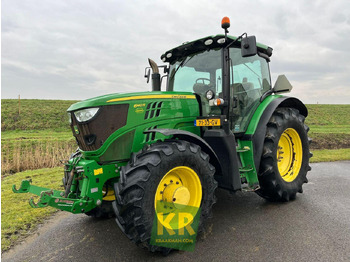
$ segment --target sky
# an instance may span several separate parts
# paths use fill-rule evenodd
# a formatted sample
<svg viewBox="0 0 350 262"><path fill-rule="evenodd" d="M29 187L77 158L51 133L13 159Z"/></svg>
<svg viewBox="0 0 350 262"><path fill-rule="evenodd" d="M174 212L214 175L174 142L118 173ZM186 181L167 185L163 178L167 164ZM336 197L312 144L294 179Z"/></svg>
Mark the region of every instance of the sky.
<svg viewBox="0 0 350 262"><path fill-rule="evenodd" d="M273 84L279 74L285 74L294 87L289 96L296 96L305 103L336 104L350 104L350 2L346 0L286 0L247 0L243 1L193 0L148 0L136 1L88 0L55 0L2 0L1 16L1 98L17 98L19 94L24 99L53 99L80 100L111 93L150 91L151 87L144 78L144 69L148 64L149 57L161 65L160 57L164 52L185 42L211 35L222 34L221 19L227 15L231 21L230 34L236 36L246 32L250 35L255 35L258 42L268 45L274 49L270 65Z"/></svg>

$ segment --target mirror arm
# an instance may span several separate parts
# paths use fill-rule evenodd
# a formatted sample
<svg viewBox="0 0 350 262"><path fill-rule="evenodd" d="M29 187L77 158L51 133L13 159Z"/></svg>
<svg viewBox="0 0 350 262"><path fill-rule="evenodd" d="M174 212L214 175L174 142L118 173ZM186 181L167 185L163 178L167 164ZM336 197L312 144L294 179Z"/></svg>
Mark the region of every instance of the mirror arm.
<svg viewBox="0 0 350 262"><path fill-rule="evenodd" d="M258 55L263 58L268 62L270 62L270 60L269 56L264 53L260 52L258 52Z"/></svg>
<svg viewBox="0 0 350 262"><path fill-rule="evenodd" d="M264 93L260 98L260 102L261 102L268 96L274 93L275 92L273 88L269 90Z"/></svg>
<svg viewBox="0 0 350 262"><path fill-rule="evenodd" d="M224 48L228 48L232 45L237 42L241 39L243 39L241 38L245 35L247 38L247 33L244 33L238 37Z"/></svg>

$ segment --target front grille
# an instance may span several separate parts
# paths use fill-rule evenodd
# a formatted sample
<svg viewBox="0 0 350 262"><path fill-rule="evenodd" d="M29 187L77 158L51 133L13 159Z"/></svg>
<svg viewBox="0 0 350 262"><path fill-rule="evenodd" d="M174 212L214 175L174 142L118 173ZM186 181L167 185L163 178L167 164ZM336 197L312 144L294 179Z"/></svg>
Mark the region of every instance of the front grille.
<svg viewBox="0 0 350 262"><path fill-rule="evenodd" d="M100 107L100 108L96 115L88 122L80 123L76 120L74 113L72 113L72 124L71 126L73 134L81 150L86 151L93 151L99 149L110 135L120 128L126 125L129 104L122 104L120 105L112 105Z"/></svg>

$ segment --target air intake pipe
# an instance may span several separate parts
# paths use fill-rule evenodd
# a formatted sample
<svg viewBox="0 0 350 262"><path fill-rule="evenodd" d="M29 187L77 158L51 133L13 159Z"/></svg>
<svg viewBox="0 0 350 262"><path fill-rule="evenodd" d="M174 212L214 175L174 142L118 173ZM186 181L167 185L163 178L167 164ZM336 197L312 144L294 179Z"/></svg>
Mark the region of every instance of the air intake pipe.
<svg viewBox="0 0 350 262"><path fill-rule="evenodd" d="M157 65L153 60L149 59L148 59L150 66L152 69L152 91L160 91L161 89L161 85L160 78L159 69Z"/></svg>

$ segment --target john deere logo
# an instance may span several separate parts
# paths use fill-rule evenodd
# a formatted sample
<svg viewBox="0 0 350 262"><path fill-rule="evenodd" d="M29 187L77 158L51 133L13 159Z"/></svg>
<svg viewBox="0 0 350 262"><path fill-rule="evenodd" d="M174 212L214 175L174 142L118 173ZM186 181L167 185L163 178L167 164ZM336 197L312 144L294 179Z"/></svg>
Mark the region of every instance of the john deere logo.
<svg viewBox="0 0 350 262"><path fill-rule="evenodd" d="M74 130L77 135L79 134L79 131L77 126L74 126Z"/></svg>
<svg viewBox="0 0 350 262"><path fill-rule="evenodd" d="M173 206L173 203L159 202L158 207L154 220L150 244L152 245L181 250L193 251L194 249L199 221L200 213L200 208L196 207L188 206Z"/></svg>
<svg viewBox="0 0 350 262"><path fill-rule="evenodd" d="M134 104L134 108L143 107L145 107L146 104L144 103L142 104Z"/></svg>

